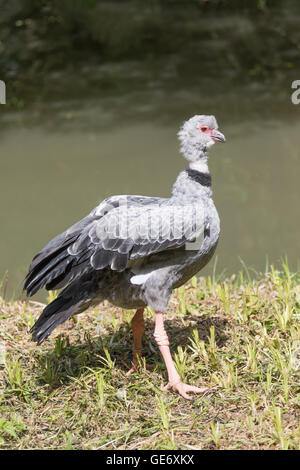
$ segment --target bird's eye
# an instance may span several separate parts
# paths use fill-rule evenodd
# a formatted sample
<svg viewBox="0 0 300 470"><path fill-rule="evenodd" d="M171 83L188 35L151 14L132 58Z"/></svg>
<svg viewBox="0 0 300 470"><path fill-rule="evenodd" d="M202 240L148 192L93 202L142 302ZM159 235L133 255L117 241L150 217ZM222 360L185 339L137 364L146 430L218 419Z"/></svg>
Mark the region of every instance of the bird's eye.
<svg viewBox="0 0 300 470"><path fill-rule="evenodd" d="M201 126L200 129L202 132L206 132L208 128L207 126Z"/></svg>

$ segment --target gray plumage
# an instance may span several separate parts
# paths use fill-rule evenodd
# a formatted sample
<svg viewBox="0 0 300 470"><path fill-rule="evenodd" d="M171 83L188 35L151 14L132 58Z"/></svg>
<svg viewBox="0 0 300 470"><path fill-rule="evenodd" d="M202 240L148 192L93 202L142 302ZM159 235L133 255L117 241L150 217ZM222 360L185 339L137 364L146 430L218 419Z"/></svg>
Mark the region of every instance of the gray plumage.
<svg viewBox="0 0 300 470"><path fill-rule="evenodd" d="M42 288L51 289L65 288L54 301L47 306L31 330L34 339L40 344L48 337L56 326L67 320L70 316L106 299L114 305L131 309L149 305L154 311L165 312L173 289L180 286L204 267L213 255L218 241L220 229L219 218L212 199L211 178L207 165L207 156L206 151L216 140L225 141L224 137L217 129L217 124L214 116L194 116L183 125L178 134L181 141L181 150L190 163L187 169L181 172L174 184L171 197L167 198L136 196L113 196L106 199L86 217L49 242L33 259L23 285L29 297ZM206 127L212 131L206 131Z"/></svg>

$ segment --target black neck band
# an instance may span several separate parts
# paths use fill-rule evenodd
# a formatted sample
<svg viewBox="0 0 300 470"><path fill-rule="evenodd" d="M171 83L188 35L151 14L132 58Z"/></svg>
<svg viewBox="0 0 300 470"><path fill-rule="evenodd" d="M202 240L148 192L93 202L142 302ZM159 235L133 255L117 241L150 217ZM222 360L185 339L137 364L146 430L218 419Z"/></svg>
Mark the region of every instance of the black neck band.
<svg viewBox="0 0 300 470"><path fill-rule="evenodd" d="M203 186L207 186L210 187L211 185L211 175L210 173L206 173L200 172L196 170L189 168L187 168L186 171L189 177L194 181L198 183Z"/></svg>

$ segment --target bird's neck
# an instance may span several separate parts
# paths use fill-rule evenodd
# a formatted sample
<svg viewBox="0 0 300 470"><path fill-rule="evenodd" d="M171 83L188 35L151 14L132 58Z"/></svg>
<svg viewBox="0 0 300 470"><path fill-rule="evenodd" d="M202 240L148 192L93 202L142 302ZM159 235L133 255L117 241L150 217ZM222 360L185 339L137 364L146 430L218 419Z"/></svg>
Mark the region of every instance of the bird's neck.
<svg viewBox="0 0 300 470"><path fill-rule="evenodd" d="M184 141L181 147L181 150L184 156L189 162L189 167L194 170L198 171L202 173L209 173L207 162L207 158L206 147L196 145L192 142L188 142Z"/></svg>
<svg viewBox="0 0 300 470"><path fill-rule="evenodd" d="M173 186L172 199L190 202L198 199L209 198L212 196L211 181L211 176L208 169L207 165L202 164L198 164L190 165L186 169L179 174Z"/></svg>
<svg viewBox="0 0 300 470"><path fill-rule="evenodd" d="M197 171L200 173L205 173L209 174L209 170L207 161L207 157L206 155L194 161L190 162L188 168L192 170Z"/></svg>
<svg viewBox="0 0 300 470"><path fill-rule="evenodd" d="M172 197L174 199L188 200L188 201L206 197L212 197L211 182L211 177L208 166L206 148L198 148L194 145L187 143L184 144L181 149L184 155L189 162L189 164L185 171L181 172L178 177L173 186Z"/></svg>

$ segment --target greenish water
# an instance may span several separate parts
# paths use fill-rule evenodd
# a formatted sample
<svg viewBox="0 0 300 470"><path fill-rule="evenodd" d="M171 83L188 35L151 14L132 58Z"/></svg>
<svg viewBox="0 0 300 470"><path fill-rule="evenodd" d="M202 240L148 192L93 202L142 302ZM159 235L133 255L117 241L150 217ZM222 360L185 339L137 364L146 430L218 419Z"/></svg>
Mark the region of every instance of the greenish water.
<svg viewBox="0 0 300 470"><path fill-rule="evenodd" d="M0 249L1 271L9 271L9 291L11 292L23 277L32 257L48 240L85 215L104 198L113 194L138 194L167 196L178 173L185 165L185 161L179 154L176 133L182 120L193 113L183 109L181 119L170 116L167 123L162 123L160 119L131 119L103 124L101 103L94 103L89 109L85 118L94 122L94 128L81 128L81 117L70 111L70 104L65 109L65 128L61 122L61 117L51 119L51 131L43 124L26 125L27 113L18 116L19 121L7 126L1 137L1 169L0 184L1 242ZM222 232L218 251L218 272L224 269L230 274L241 268L239 257L248 265L258 270L264 270L267 255L271 262L277 262L281 256L287 255L292 266L296 269L299 258L299 151L300 121L297 117L289 118L277 116L276 120L265 120L258 117L248 120L245 113L234 113L230 97L224 96L223 100L227 99L228 113L223 110L219 113L211 106L200 106L192 111L201 113L214 112L219 120L219 126L228 139L225 145L217 144L211 149L209 162L213 180L214 199L220 215ZM205 272L211 272L212 264Z"/></svg>
<svg viewBox="0 0 300 470"><path fill-rule="evenodd" d="M142 58L136 58L124 51L121 59L95 61L95 56L73 63L43 75L40 83L37 65L22 84L22 74L16 76L13 53L8 61L10 67L7 81L7 106L0 105L0 160L1 164L0 181L0 276L8 271L8 295L19 295L19 285L34 254L54 236L84 216L105 197L114 194L137 194L167 196L179 171L185 167L186 162L179 154L176 134L182 121L195 114L214 114L227 140L226 144L217 144L211 149L209 162L213 180L214 199L221 219L221 237L217 252L217 272L233 273L242 268L240 258L249 266L258 271L265 269L266 261L278 263L281 257L287 255L292 269L299 267L299 233L300 105L293 105L290 98L292 81L300 79L299 56L299 13L285 8L281 1L281 9L268 16L223 13L195 16L186 14L182 39L178 35L181 17L179 13L161 41L158 51L148 50ZM161 23L157 20L156 25L163 32L163 22L170 24L160 13ZM49 53L44 62L50 64L54 57ZM175 44L177 48L164 49L163 44ZM212 262L202 273L212 273ZM15 41L23 42L21 30ZM13 30L7 37L15 38ZM136 44L135 55L140 50ZM128 44L135 38L133 33Z"/></svg>

